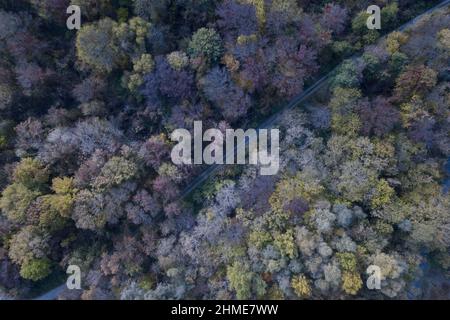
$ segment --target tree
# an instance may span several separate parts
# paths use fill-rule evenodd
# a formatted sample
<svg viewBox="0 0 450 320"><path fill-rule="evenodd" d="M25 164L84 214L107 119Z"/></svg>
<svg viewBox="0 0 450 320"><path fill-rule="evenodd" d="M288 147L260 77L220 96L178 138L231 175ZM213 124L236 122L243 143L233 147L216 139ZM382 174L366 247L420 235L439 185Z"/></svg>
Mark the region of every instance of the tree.
<svg viewBox="0 0 450 320"><path fill-rule="evenodd" d="M333 87L351 88L353 87L358 88L361 80L361 74L354 62L350 60L345 60L339 67L337 75L333 79Z"/></svg>
<svg viewBox="0 0 450 320"><path fill-rule="evenodd" d="M289 37L282 36L277 39L274 47L270 48L267 53L268 57L274 55L276 58L269 58L276 72L272 76L271 82L280 96L290 98L302 92L304 84L304 81L318 69L316 61L317 53L311 46L307 46L303 44L297 45L297 41Z"/></svg>
<svg viewBox="0 0 450 320"><path fill-rule="evenodd" d="M405 44L408 40L408 36L404 33L396 31L394 31L387 36L386 41L386 48L388 52L392 55L399 52L400 47Z"/></svg>
<svg viewBox="0 0 450 320"><path fill-rule="evenodd" d="M167 139L164 134L159 134L161 135L156 135L152 136L146 141L142 144L139 150L139 157L141 157L146 165L152 167L156 170L160 167L163 161L167 160L170 151Z"/></svg>
<svg viewBox="0 0 450 320"><path fill-rule="evenodd" d="M362 124L361 128L361 132L365 135L369 136L373 134L379 137L387 134L391 132L394 128L400 121L400 112L391 105L390 101L383 97L378 97L370 103L366 102L361 105L358 111Z"/></svg>
<svg viewBox="0 0 450 320"><path fill-rule="evenodd" d="M97 188L102 189L121 184L122 183L133 178L137 175L138 171L137 165L134 162L122 157L114 156L106 162L101 171L99 176L95 179L94 184Z"/></svg>
<svg viewBox="0 0 450 320"><path fill-rule="evenodd" d="M404 205L403 209L408 213L407 217L412 223L412 228L410 238L413 243L425 245L429 248L444 250L450 246L450 240L448 231L449 225L448 221L450 214L450 201L448 197L441 192L441 186L427 179L417 180L417 185L411 193L405 195L402 202ZM418 181L421 181L425 184L422 184Z"/></svg>
<svg viewBox="0 0 450 320"><path fill-rule="evenodd" d="M283 213L285 205L286 205L298 197L302 197L307 203L309 203L317 199L321 195L325 188L320 183L319 179L309 172L299 172L293 177L289 177L279 181L274 192L271 196L269 200L273 211L279 213Z"/></svg>
<svg viewBox="0 0 450 320"><path fill-rule="evenodd" d="M152 56L149 54L142 54L140 58L135 60L133 63L133 73L129 77L128 82L128 86L129 90L133 92L139 88L144 82L143 78L145 74L150 73L154 68L154 62Z"/></svg>
<svg viewBox="0 0 450 320"><path fill-rule="evenodd" d="M450 29L446 28L447 29L442 29L438 34L438 40L441 47L444 51L449 52L450 52Z"/></svg>
<svg viewBox="0 0 450 320"><path fill-rule="evenodd" d="M372 182L376 175L376 173L373 169L365 167L360 161L354 160L356 161L349 161L344 163L341 168L341 173L338 179L336 187L342 196L346 199L350 201L355 202L363 201L370 190L372 186Z"/></svg>
<svg viewBox="0 0 450 320"><path fill-rule="evenodd" d="M271 3L267 3L263 0L252 1L256 6L258 15L258 9L262 11L259 15L261 15L260 22L260 28L267 32L271 32L275 35L280 35L286 32L290 27L294 27L298 25L303 17L302 9L295 0L284 0L272 1Z"/></svg>
<svg viewBox="0 0 450 320"><path fill-rule="evenodd" d="M21 267L20 271L20 275L25 279L29 279L33 281L37 281L45 278L49 275L51 271L50 266L50 261L47 259L33 259L31 260L25 261Z"/></svg>
<svg viewBox="0 0 450 320"><path fill-rule="evenodd" d="M194 83L194 78L192 72L185 69L179 70L173 69L163 56L157 56L155 59L156 66L154 71L146 74L144 77L144 83L141 90L143 96L147 99L147 103L150 104L160 105L163 97L174 99L177 101L192 98L194 93L193 87Z"/></svg>
<svg viewBox="0 0 450 320"><path fill-rule="evenodd" d="M342 275L342 289L348 294L352 295L356 295L361 288L363 283L359 274L355 272L350 272L344 271Z"/></svg>
<svg viewBox="0 0 450 320"><path fill-rule="evenodd" d="M371 200L371 206L375 209L387 204L390 202L395 194L395 190L391 187L389 185L387 181L383 179L379 180L375 187L375 191L373 196Z"/></svg>
<svg viewBox="0 0 450 320"><path fill-rule="evenodd" d="M179 71L186 67L189 63L189 59L187 55L182 51L175 51L169 54L168 54L166 58L171 67L176 70Z"/></svg>
<svg viewBox="0 0 450 320"><path fill-rule="evenodd" d="M75 189L74 182L73 178L64 177L62 178L57 177L52 180L52 190L56 193L54 194L48 195L44 198L47 205L60 216L66 218L70 217L77 190Z"/></svg>
<svg viewBox="0 0 450 320"><path fill-rule="evenodd" d="M348 18L348 12L346 8L333 3L329 3L325 5L322 13L320 23L326 28L337 35L341 34L345 28L346 23Z"/></svg>
<svg viewBox="0 0 450 320"><path fill-rule="evenodd" d="M146 45L146 38L148 35L151 28L151 24L143 19L139 17L133 17L127 22L121 22L120 24L114 25L112 29L113 33L113 39L119 49L128 57L136 58L140 56L145 53Z"/></svg>
<svg viewBox="0 0 450 320"><path fill-rule="evenodd" d="M411 65L403 72L399 76L396 81L395 91L396 97L402 101L406 101L416 94L422 96L425 94L436 85L437 81L437 73L432 69L423 65Z"/></svg>
<svg viewBox="0 0 450 320"><path fill-rule="evenodd" d="M47 258L48 248L48 236L41 233L35 226L26 226L13 236L10 243L9 256L12 261L20 265L21 267L20 273L23 278L36 281L46 277L50 272L50 264Z"/></svg>
<svg viewBox="0 0 450 320"><path fill-rule="evenodd" d="M213 29L204 28L200 28L193 34L192 38L189 43L188 51L189 55L193 58L203 57L209 62L213 64L219 60L223 52L222 41L219 34Z"/></svg>
<svg viewBox="0 0 450 320"><path fill-rule="evenodd" d="M24 95L30 96L34 95L39 92L45 82L52 73L46 70L37 64L33 62L30 63L22 61L17 64L15 68L16 78L23 91Z"/></svg>
<svg viewBox="0 0 450 320"><path fill-rule="evenodd" d="M119 65L120 62L124 55L114 41L114 28L117 28L117 23L109 18L104 18L92 24L83 24L77 35L76 45L78 58L83 62L95 69L102 72L110 72Z"/></svg>
<svg viewBox="0 0 450 320"><path fill-rule="evenodd" d="M312 292L308 279L304 276L306 275L297 275L299 276L294 276L291 281L291 285L294 290L295 294L299 297L304 298L309 298Z"/></svg>
<svg viewBox="0 0 450 320"><path fill-rule="evenodd" d="M297 249L294 240L294 233L292 229L290 229L283 233L279 233L275 234L273 243L275 247L279 250L282 256L286 256L290 258L290 259L294 259L297 255Z"/></svg>
<svg viewBox="0 0 450 320"><path fill-rule="evenodd" d="M251 287L253 275L249 268L248 264L241 262L235 261L232 265L227 267L227 277L229 282L230 288L236 291L237 298L242 300L250 298L252 293L251 291Z"/></svg>
<svg viewBox="0 0 450 320"><path fill-rule="evenodd" d="M217 7L216 12L219 17L216 23L228 41L234 41L239 36L243 35L248 36L256 33L258 29L258 24L256 16L256 9L252 4L240 3L230 0L225 1Z"/></svg>
<svg viewBox="0 0 450 320"><path fill-rule="evenodd" d="M150 222L152 218L156 217L161 211L161 206L155 198L145 190L140 190L133 196L132 200L133 204L129 203L126 206L127 218L135 224L146 224Z"/></svg>
<svg viewBox="0 0 450 320"><path fill-rule="evenodd" d="M47 168L43 167L39 160L31 158L24 158L16 167L14 171L13 176L14 182L21 184L28 188L33 190L37 190L42 189L47 182L49 177L49 174Z"/></svg>
<svg viewBox="0 0 450 320"><path fill-rule="evenodd" d="M132 276L142 271L142 264L144 261L145 256L142 251L143 249L141 243L134 238L126 235L124 238L115 242L114 251L110 254L102 254L101 269L105 275L113 275L119 278L116 280L121 281L120 276L124 275L128 276Z"/></svg>
<svg viewBox="0 0 450 320"><path fill-rule="evenodd" d="M221 111L226 120L233 121L246 114L251 105L251 100L249 95L244 93L242 89L233 82L227 70L223 68L215 67L200 81L206 97L216 105Z"/></svg>
<svg viewBox="0 0 450 320"><path fill-rule="evenodd" d="M314 224L319 234L320 233L330 233L332 230L335 223L336 217L329 209L321 208L317 208L311 211L310 218Z"/></svg>
<svg viewBox="0 0 450 320"><path fill-rule="evenodd" d="M380 35L379 31L375 29L371 29L367 28L367 21L370 15L366 10L359 12L356 16L352 21L352 29L354 34L360 36L358 37L359 41L355 45L355 49L360 49L363 45L372 44L378 39ZM382 16L389 16L389 20L391 18L389 14L382 13ZM382 27L384 26L383 18L382 20ZM386 8L382 8L382 12Z"/></svg>
<svg viewBox="0 0 450 320"><path fill-rule="evenodd" d="M83 81L75 86L71 94L81 103L85 103L95 99L102 98L106 88L106 81L102 78L97 76L91 75L83 80Z"/></svg>
<svg viewBox="0 0 450 320"><path fill-rule="evenodd" d="M383 28L391 29L396 26L397 19L397 15L399 10L398 5L395 1L394 3L389 4L382 8L381 11L381 20L383 24Z"/></svg>
<svg viewBox="0 0 450 320"><path fill-rule="evenodd" d="M4 213L11 221L19 223L26 223L27 219L27 210L31 204L41 193L38 191L34 191L29 189L22 184L18 183L13 183L6 188L2 193L2 196L0 200L0 207Z"/></svg>
<svg viewBox="0 0 450 320"><path fill-rule="evenodd" d="M395 52L391 57L389 61L389 67L391 76L396 78L403 70L405 67L408 61L408 56L407 56L403 53L399 52Z"/></svg>
<svg viewBox="0 0 450 320"><path fill-rule="evenodd" d="M94 230L101 230L105 226L106 222L106 214L104 208L103 197L88 190L81 190L77 195L75 202L74 210L71 218L75 221L77 228L81 229Z"/></svg>

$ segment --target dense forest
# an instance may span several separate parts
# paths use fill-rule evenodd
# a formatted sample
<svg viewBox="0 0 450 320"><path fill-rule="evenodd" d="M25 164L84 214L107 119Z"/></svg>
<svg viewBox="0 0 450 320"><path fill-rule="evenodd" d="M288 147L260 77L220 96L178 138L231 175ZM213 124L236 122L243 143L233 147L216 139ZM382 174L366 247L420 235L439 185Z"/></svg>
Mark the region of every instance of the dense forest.
<svg viewBox="0 0 450 320"><path fill-rule="evenodd" d="M401 32L396 29L434 5L439 1L265 0L0 0L0 297L29 298L65 281L66 266L78 265L82 273L82 290L63 290L60 299L391 299L450 298L450 196L444 189L445 167L450 155L450 10L448 6L425 16ZM256 166L225 166L186 198L182 192L206 167L198 165L175 165L171 160L171 132L178 128L193 129L193 122L201 119L206 127L221 129L255 127L332 69L333 77L306 104L284 111L273 126L281 129L280 173L261 177ZM366 8L372 4L381 6L381 30L368 30ZM66 8L72 4L81 7L81 30L68 30ZM381 290L368 290L366 268L372 264L381 267Z"/></svg>

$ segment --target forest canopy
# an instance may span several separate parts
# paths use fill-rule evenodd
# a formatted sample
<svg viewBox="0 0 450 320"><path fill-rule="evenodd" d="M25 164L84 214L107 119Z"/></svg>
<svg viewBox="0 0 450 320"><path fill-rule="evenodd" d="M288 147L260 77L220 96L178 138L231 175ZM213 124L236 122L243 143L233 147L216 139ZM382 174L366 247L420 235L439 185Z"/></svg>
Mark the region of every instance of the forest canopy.
<svg viewBox="0 0 450 320"><path fill-rule="evenodd" d="M413 299L448 296L450 261L450 199L443 186L448 176L445 170L450 154L450 12L448 6L422 17L405 29L397 29L439 1L373 1L381 7L382 29L369 30L366 23L370 1L334 0L131 0L0 0L0 297L31 298L64 281L68 265L78 265L82 273L82 289L62 291L60 299ZM201 120L206 128L254 128L275 114L281 133L280 172L273 176L260 176L255 166L224 166L203 183L190 188L208 167L198 165L176 165L171 160L171 132L179 127L192 131L194 121ZM308 101L285 111L282 107L300 95L329 71L331 76ZM69 30L66 25L67 7L74 4L81 8L81 29ZM381 268L381 290L371 290L366 286L370 264ZM194 189L186 198L185 191Z"/></svg>

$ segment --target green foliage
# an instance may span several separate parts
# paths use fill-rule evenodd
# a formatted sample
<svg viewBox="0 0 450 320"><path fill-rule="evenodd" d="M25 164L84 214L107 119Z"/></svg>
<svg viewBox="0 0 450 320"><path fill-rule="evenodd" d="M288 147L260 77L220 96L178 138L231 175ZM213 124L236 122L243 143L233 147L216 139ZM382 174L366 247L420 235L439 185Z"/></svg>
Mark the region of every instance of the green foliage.
<svg viewBox="0 0 450 320"><path fill-rule="evenodd" d="M307 278L303 275L297 275L299 276L294 276L291 281L291 286L294 290L295 294L299 297L304 298L309 298L312 292L310 284Z"/></svg>
<svg viewBox="0 0 450 320"><path fill-rule="evenodd" d="M256 15L258 20L258 23L261 29L264 28L266 21L266 10L265 1L263 0L242 0L242 2L248 3L254 5L256 11Z"/></svg>
<svg viewBox="0 0 450 320"><path fill-rule="evenodd" d="M447 29L442 29L438 34L438 38L439 44L442 49L448 53L450 53L450 29L446 28Z"/></svg>
<svg viewBox="0 0 450 320"><path fill-rule="evenodd" d="M354 272L356 271L357 263L356 257L353 253L347 252L343 252L341 253L337 253L336 255L338 259L340 265L343 271L344 270L350 272Z"/></svg>
<svg viewBox="0 0 450 320"><path fill-rule="evenodd" d="M244 299L353 298L405 297L412 281L424 276L419 265L423 262L433 263L433 273L450 266L450 198L441 189L449 151L448 127L450 34L446 9L422 18L413 27L389 35L377 45L367 46L428 4L411 1L380 1L382 30L368 30L366 4L360 1L260 0L213 1L209 0L33 0L21 1L3 0L6 9L0 10L0 128L0 254L1 286L34 290L55 266L77 265L94 277L81 298L169 299L192 298ZM268 116L276 105L296 95L322 72L331 68L361 48L362 57L343 61L333 79L308 101L308 107L289 110L278 119L281 131L282 162L278 176L261 177L255 169L238 165L214 176L193 196L179 204L177 196L203 168L175 166L168 159L171 143L164 138L171 129L190 125L193 119L201 119L223 130L233 125L250 125ZM366 267L373 264L382 268L382 290L362 290ZM81 5L82 28L78 31L63 29L66 17L65 8L70 3ZM25 154L37 154L36 159L24 158L14 167L15 160ZM162 137L164 141L144 141L147 136ZM346 16L354 18L350 29L345 27Z"/></svg>
<svg viewBox="0 0 450 320"><path fill-rule="evenodd" d="M348 88L336 87L333 91L333 95L330 101L329 105L334 113L346 114L351 113L355 111L357 101L361 98L362 94L360 90L355 88Z"/></svg>
<svg viewBox="0 0 450 320"><path fill-rule="evenodd" d="M118 43L120 48L124 44L128 42L131 48L127 49L132 51L127 52L130 53L138 52L142 54L145 49L145 39L151 27L150 23L139 17L133 17L127 23L123 22L118 25L113 25L113 32L115 39Z"/></svg>
<svg viewBox="0 0 450 320"><path fill-rule="evenodd" d="M371 30L367 28L367 21L370 16L370 14L365 11L361 11L352 21L352 29L354 33L362 37L362 42L365 44L370 44L375 42L379 37L379 32L375 29ZM382 30L388 30L392 29L395 25L397 17L398 9L397 3L392 3L382 8L380 13L381 17L381 26Z"/></svg>
<svg viewBox="0 0 450 320"><path fill-rule="evenodd" d="M195 58L200 57L204 57L209 62L213 63L218 62L223 52L222 41L219 34L213 29L201 28L195 32L189 44L188 52L191 57Z"/></svg>
<svg viewBox="0 0 450 320"><path fill-rule="evenodd" d="M388 183L385 179L380 179L376 185L374 194L371 200L371 205L373 209L375 209L387 204L391 201L392 198L395 194L395 190L391 187L390 187Z"/></svg>
<svg viewBox="0 0 450 320"><path fill-rule="evenodd" d="M230 284L230 288L236 290L236 297L241 300L248 299L251 297L251 286L252 282L253 274L250 270L248 265L242 262L236 261L231 265L227 267L227 277Z"/></svg>
<svg viewBox="0 0 450 320"><path fill-rule="evenodd" d="M324 188L316 178L307 172L299 172L293 177L289 177L282 180L277 184L275 192L270 196L269 202L274 212L279 213L284 212L284 205L290 201L297 197L301 197L307 201L311 201L318 198L324 190Z"/></svg>
<svg viewBox="0 0 450 320"><path fill-rule="evenodd" d="M138 172L137 164L123 157L114 156L104 165L101 171L99 176L95 179L94 185L98 188L102 189L108 187L121 184L121 183L131 179L136 176Z"/></svg>
<svg viewBox="0 0 450 320"><path fill-rule="evenodd" d="M297 248L294 241L294 233L293 229L290 229L283 233L279 233L274 236L274 243L275 247L279 250L282 255L282 256L286 256L290 258L290 259L294 259L297 255Z"/></svg>
<svg viewBox="0 0 450 320"><path fill-rule="evenodd" d="M21 184L30 189L37 190L41 189L47 183L49 176L47 168L43 167L41 163L36 159L28 158L24 158L16 167L14 171L13 177L15 182Z"/></svg>
<svg viewBox="0 0 450 320"><path fill-rule="evenodd" d="M175 51L167 55L167 60L171 67L176 70L180 70L187 66L189 63L189 59L187 55L183 52L181 51Z"/></svg>
<svg viewBox="0 0 450 320"><path fill-rule="evenodd" d="M151 24L139 17L134 17L127 22L118 23L109 18L104 18L91 24L83 24L77 35L76 45L77 51L77 55L80 60L99 72L110 72L116 68L127 64L131 58L142 55L145 51L145 40L151 26Z"/></svg>
<svg viewBox="0 0 450 320"><path fill-rule="evenodd" d="M65 225L67 218L70 218L77 190L75 188L73 178L64 177L60 178L53 178L52 185L52 190L56 193L47 195L40 198L41 202L40 204L41 210L40 221L40 225L51 230L57 230L62 229Z"/></svg>
<svg viewBox="0 0 450 320"><path fill-rule="evenodd" d="M408 36L406 34L401 32L396 31L389 34L386 39L386 48L388 52L392 55L399 52L400 46L404 45L408 40Z"/></svg>
<svg viewBox="0 0 450 320"><path fill-rule="evenodd" d="M352 21L352 30L356 33L361 35L366 33L367 31L368 33L367 22L367 21L370 16L370 14L365 11L361 11Z"/></svg>
<svg viewBox="0 0 450 320"><path fill-rule="evenodd" d="M127 8L119 8L117 11L118 22L123 23L127 21L129 14L129 13Z"/></svg>
<svg viewBox="0 0 450 320"><path fill-rule="evenodd" d="M95 69L102 72L110 72L119 65L119 63L122 58L122 54L119 48L114 41L113 29L118 27L117 23L109 18L104 18L92 24L83 24L77 35L76 45L78 58L83 62Z"/></svg>
<svg viewBox="0 0 450 320"><path fill-rule="evenodd" d="M333 87L341 87L346 88L359 87L360 77L357 68L356 64L351 60L347 60L341 64L338 69L336 75L333 79Z"/></svg>
<svg viewBox="0 0 450 320"><path fill-rule="evenodd" d="M5 148L7 147L8 143L8 141L6 137L2 135L0 135L0 151Z"/></svg>
<svg viewBox="0 0 450 320"><path fill-rule="evenodd" d="M357 114L349 114L345 115L339 114L332 114L331 125L333 133L340 135L346 135L355 136L360 130L361 126L361 122Z"/></svg>
<svg viewBox="0 0 450 320"><path fill-rule="evenodd" d="M383 221L379 220L377 220L374 226L374 228L377 232L379 234L385 236L389 236L394 231L392 225Z"/></svg>
<svg viewBox="0 0 450 320"><path fill-rule="evenodd" d="M352 21L352 29L354 33L360 36L360 41L356 43L356 48L359 49L364 45L371 44L375 42L379 37L379 33L376 29L372 29L372 30L367 28L367 21L370 15L365 11L361 11ZM383 21L382 24L383 26Z"/></svg>
<svg viewBox="0 0 450 320"><path fill-rule="evenodd" d="M391 57L389 61L389 68L393 77L396 77L403 70L406 65L408 61L408 57L406 54L399 52L394 52Z"/></svg>
<svg viewBox="0 0 450 320"><path fill-rule="evenodd" d="M3 190L1 199L0 200L0 207L5 215L12 221L19 223L25 223L27 220L27 209L31 204L41 193L38 191L34 191L29 189L22 184L18 183L13 183Z"/></svg>
<svg viewBox="0 0 450 320"><path fill-rule="evenodd" d="M142 54L140 58L134 62L133 67L133 71L142 75L143 75L152 71L154 67L154 62L152 56L149 54Z"/></svg>
<svg viewBox="0 0 450 320"><path fill-rule="evenodd" d="M269 232L265 231L258 230L254 230L250 233L248 242L250 246L251 245L252 245L259 249L260 249L264 248L267 244L271 243L273 239Z"/></svg>
<svg viewBox="0 0 450 320"><path fill-rule="evenodd" d="M172 181L176 181L179 180L181 173L178 168L174 165L170 163L163 163L158 169L158 174L161 176L169 177Z"/></svg>
<svg viewBox="0 0 450 320"><path fill-rule="evenodd" d="M366 166L358 160L354 160L345 162L341 167L341 172L336 186L342 197L349 201L354 202L360 202L364 201L366 196L372 188L376 177L376 171Z"/></svg>
<svg viewBox="0 0 450 320"><path fill-rule="evenodd" d="M352 53L353 49L351 45L348 41L336 41L332 43L332 51L337 55L340 57L347 57Z"/></svg>
<svg viewBox="0 0 450 320"><path fill-rule="evenodd" d="M26 226L13 236L10 241L9 256L11 260L21 266L20 273L23 278L35 281L45 278L50 272L50 262L45 255L48 253L47 237L39 231L36 227L30 226Z"/></svg>
<svg viewBox="0 0 450 320"><path fill-rule="evenodd" d="M414 190L403 197L404 205L404 210L408 213L408 217L412 223L412 227L411 238L414 243L425 245L430 248L444 250L450 246L450 240L448 236L448 223L450 220L450 198L446 195L442 193L441 187L438 183L430 182L420 186L416 186Z"/></svg>
<svg viewBox="0 0 450 320"><path fill-rule="evenodd" d="M21 266L20 270L20 274L24 279L28 279L33 281L37 281L46 278L50 274L51 270L50 265L50 261L47 259L32 259L27 261Z"/></svg>
<svg viewBox="0 0 450 320"><path fill-rule="evenodd" d="M356 295L361 288L363 283L359 274L354 272L349 272L345 271L342 275L342 289L348 294L352 295Z"/></svg>
<svg viewBox="0 0 450 320"><path fill-rule="evenodd" d="M142 54L139 59L135 60L133 64L133 71L129 77L127 86L130 91L135 92L143 83L143 77L154 69L154 60L150 54Z"/></svg>
<svg viewBox="0 0 450 320"><path fill-rule="evenodd" d="M382 28L389 30L393 28L395 26L399 9L397 4L398 3L394 2L392 3L387 5L381 9L381 18Z"/></svg>

